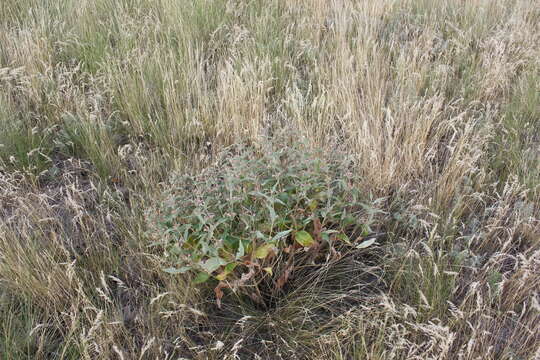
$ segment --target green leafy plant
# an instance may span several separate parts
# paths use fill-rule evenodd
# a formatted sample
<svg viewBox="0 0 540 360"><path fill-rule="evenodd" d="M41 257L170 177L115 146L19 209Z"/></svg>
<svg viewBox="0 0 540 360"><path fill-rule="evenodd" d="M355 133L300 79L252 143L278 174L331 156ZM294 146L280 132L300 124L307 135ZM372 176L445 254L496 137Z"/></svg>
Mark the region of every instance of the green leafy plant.
<svg viewBox="0 0 540 360"><path fill-rule="evenodd" d="M172 179L172 187L166 194L163 202L151 217L156 240L152 245L163 247L165 258L169 265L164 270L172 274L195 272L194 282L201 283L213 278L219 282L215 289L219 304L225 288L233 289L234 293L248 295L255 301L260 303L284 290L288 280L299 267L320 266L341 257L344 250L369 247L376 241L365 237L371 232L370 225L377 210L361 201L361 193L354 187L355 176L348 161L325 158L311 152L289 147L257 153L250 149L234 147L219 156L219 160L200 174L179 176Z"/></svg>

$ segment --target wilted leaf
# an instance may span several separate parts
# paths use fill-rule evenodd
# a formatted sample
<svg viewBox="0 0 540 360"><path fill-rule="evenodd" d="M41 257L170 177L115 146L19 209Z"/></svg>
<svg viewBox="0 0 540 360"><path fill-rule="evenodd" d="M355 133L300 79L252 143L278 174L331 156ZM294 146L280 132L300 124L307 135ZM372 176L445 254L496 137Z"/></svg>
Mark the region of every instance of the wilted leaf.
<svg viewBox="0 0 540 360"><path fill-rule="evenodd" d="M276 284L276 290L280 290L285 284L288 280L289 277L292 270L292 266L288 266L285 270L284 272L277 281Z"/></svg>
<svg viewBox="0 0 540 360"><path fill-rule="evenodd" d="M221 300L224 294L222 290L222 289L227 288L230 286L228 284L221 281L220 281L214 290L214 291L216 295L216 301L218 308L221 308Z"/></svg>
<svg viewBox="0 0 540 360"><path fill-rule="evenodd" d="M263 268L264 271L271 275L273 275L272 267L267 267Z"/></svg>
<svg viewBox="0 0 540 360"><path fill-rule="evenodd" d="M374 244L376 240L376 239L373 238L365 241L357 245L356 246L357 249L361 249L366 248Z"/></svg>
<svg viewBox="0 0 540 360"><path fill-rule="evenodd" d="M287 236L288 235L293 231L291 230L287 230L278 233L272 238L272 242L276 241L282 238Z"/></svg>
<svg viewBox="0 0 540 360"><path fill-rule="evenodd" d="M258 294L255 292L253 292L249 294L252 300L253 300L257 303L262 304L263 302L262 297Z"/></svg>
<svg viewBox="0 0 540 360"><path fill-rule="evenodd" d="M316 240L316 241L320 242L322 240L321 236L322 230L322 225L318 217L315 217L314 222L313 220L314 226L314 236Z"/></svg>
<svg viewBox="0 0 540 360"><path fill-rule="evenodd" d="M314 244L315 242L311 235L308 232L304 231L300 231L295 234L295 238L296 242L297 242L304 247L308 247Z"/></svg>
<svg viewBox="0 0 540 360"><path fill-rule="evenodd" d="M311 200L308 206L309 208L312 212L316 210L318 206L318 201L314 199L312 200Z"/></svg>
<svg viewBox="0 0 540 360"><path fill-rule="evenodd" d="M223 272L215 276L216 279L221 281L225 279L227 277L228 273L227 272Z"/></svg>
<svg viewBox="0 0 540 360"><path fill-rule="evenodd" d="M235 263L230 263L225 266L223 271L215 277L218 280L224 280L235 268L237 264Z"/></svg>
<svg viewBox="0 0 540 360"><path fill-rule="evenodd" d="M274 246L273 244L266 244L256 249L255 253L254 254L256 258L261 259L265 259L269 254Z"/></svg>
<svg viewBox="0 0 540 360"><path fill-rule="evenodd" d="M243 241L239 241L238 248L238 250L236 254L236 258L238 259L244 256L245 254L245 249L243 243Z"/></svg>

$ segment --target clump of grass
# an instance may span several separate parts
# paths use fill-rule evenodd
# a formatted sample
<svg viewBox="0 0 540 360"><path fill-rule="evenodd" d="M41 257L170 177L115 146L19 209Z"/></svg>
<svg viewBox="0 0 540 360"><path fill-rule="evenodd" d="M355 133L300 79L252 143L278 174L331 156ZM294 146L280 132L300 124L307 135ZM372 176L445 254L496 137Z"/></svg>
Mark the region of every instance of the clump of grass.
<svg viewBox="0 0 540 360"><path fill-rule="evenodd" d="M2 91L0 94L0 127L2 130L0 133L0 168L16 169L21 170L29 174L37 175L48 167L51 162L50 155L53 148L52 139L53 127L46 127L40 126L32 117L31 108L18 109L16 105L19 102L18 97L22 97L26 95L23 91L16 91L10 83L15 81L20 75L20 69L16 69L11 71L4 69L0 69L0 88Z"/></svg>

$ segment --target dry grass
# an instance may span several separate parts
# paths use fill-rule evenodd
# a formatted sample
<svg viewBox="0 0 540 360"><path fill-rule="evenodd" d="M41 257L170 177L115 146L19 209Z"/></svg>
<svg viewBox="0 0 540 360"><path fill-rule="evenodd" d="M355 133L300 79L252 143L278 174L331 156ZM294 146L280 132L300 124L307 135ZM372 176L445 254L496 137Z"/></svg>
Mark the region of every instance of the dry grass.
<svg viewBox="0 0 540 360"><path fill-rule="evenodd" d="M532 1L519 0L293 1L227 0L172 1L128 0L64 1L3 0L0 5L0 359L276 359L540 359L540 8ZM189 276L172 276L161 271L161 255L148 248L146 209L154 206L170 173L201 170L223 147L240 141L264 150L263 139L277 135L285 143L301 141L311 147L352 156L361 181L356 185L380 201L379 227L388 233L377 250L377 262L366 269L355 259L339 264L314 280L309 273L297 279L296 288L276 308L266 312L246 304L230 304L218 312L209 288L191 285ZM362 294L348 286L331 287L348 278L366 286L363 270L373 272L380 282L375 290Z"/></svg>

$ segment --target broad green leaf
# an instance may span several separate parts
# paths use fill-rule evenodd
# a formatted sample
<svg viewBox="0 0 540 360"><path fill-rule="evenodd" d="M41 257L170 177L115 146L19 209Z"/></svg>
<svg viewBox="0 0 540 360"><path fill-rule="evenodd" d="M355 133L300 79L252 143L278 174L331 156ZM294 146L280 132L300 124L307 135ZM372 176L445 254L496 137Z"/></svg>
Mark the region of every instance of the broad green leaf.
<svg viewBox="0 0 540 360"><path fill-rule="evenodd" d="M290 198L289 194L288 194L284 192L278 195L278 200L279 198L282 202L283 203L287 203L290 199Z"/></svg>
<svg viewBox="0 0 540 360"><path fill-rule="evenodd" d="M225 264L226 262L222 259L218 257L212 257L206 261L201 264L202 268L209 273L211 273L220 267L220 266Z"/></svg>
<svg viewBox="0 0 540 360"><path fill-rule="evenodd" d="M316 210L318 206L318 201L314 199L310 201L308 206L309 208L312 212Z"/></svg>
<svg viewBox="0 0 540 360"><path fill-rule="evenodd" d="M228 273L232 272L235 268L237 265L237 263L230 263L226 265L224 270Z"/></svg>
<svg viewBox="0 0 540 360"><path fill-rule="evenodd" d="M186 272L190 270L192 268L190 267L184 266L186 267L177 268L171 267L163 269L164 272L171 274L181 274Z"/></svg>
<svg viewBox="0 0 540 360"><path fill-rule="evenodd" d="M255 254L254 252L255 257L259 259L263 259L266 258L274 246L273 244L266 244L256 249Z"/></svg>
<svg viewBox="0 0 540 360"><path fill-rule="evenodd" d="M305 231L300 231L295 234L295 239L298 243L304 247L308 247L314 244L315 241L309 233Z"/></svg>
<svg viewBox="0 0 540 360"><path fill-rule="evenodd" d="M238 246L239 241L240 243L240 239L237 237L229 235L227 235L223 237L223 243L225 244L232 249L236 249Z"/></svg>
<svg viewBox="0 0 540 360"><path fill-rule="evenodd" d="M374 244L376 240L375 238L364 241L356 246L357 249L361 249L366 248Z"/></svg>
<svg viewBox="0 0 540 360"><path fill-rule="evenodd" d="M207 273L205 272L201 272L194 278L193 282L194 284L198 284L206 282L210 277L211 276Z"/></svg>

